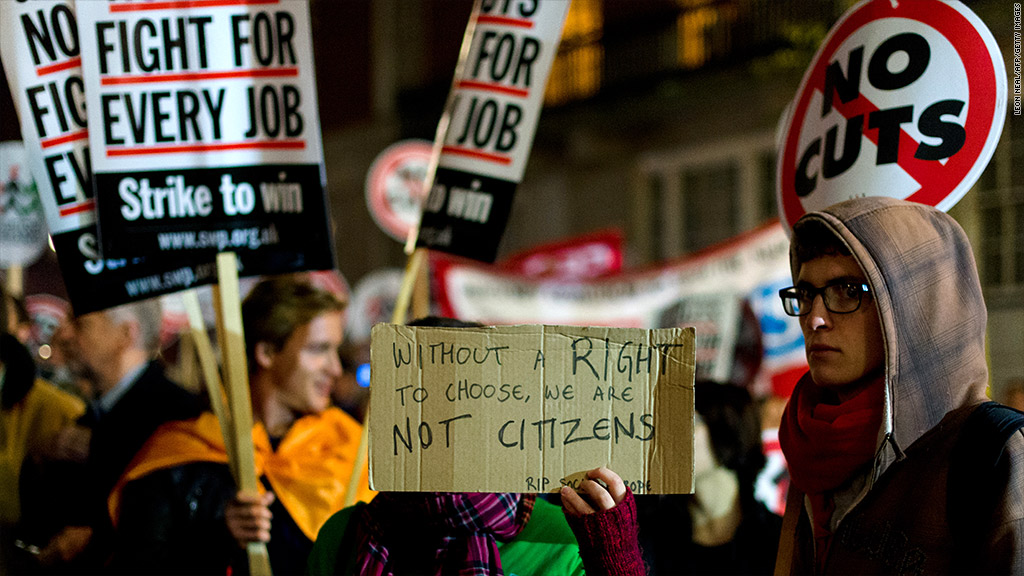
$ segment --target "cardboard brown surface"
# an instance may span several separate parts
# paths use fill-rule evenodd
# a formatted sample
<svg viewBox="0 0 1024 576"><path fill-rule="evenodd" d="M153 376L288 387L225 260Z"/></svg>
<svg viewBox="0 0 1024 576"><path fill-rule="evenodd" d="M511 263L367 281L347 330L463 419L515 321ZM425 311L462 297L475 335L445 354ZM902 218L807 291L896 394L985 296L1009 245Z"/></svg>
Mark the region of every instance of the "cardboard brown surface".
<svg viewBox="0 0 1024 576"><path fill-rule="evenodd" d="M369 462L371 488L386 491L553 492L565 484L576 485L588 470L604 465L618 473L637 494L688 493L693 491L694 328L641 329L526 325L476 328L434 328L379 324L372 329Z"/></svg>

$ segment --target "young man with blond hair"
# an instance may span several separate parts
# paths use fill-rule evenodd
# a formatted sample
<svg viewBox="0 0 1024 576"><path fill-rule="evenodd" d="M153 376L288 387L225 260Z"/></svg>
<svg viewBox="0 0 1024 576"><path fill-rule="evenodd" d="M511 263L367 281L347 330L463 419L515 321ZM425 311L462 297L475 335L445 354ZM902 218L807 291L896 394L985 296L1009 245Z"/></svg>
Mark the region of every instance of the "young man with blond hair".
<svg viewBox="0 0 1024 576"><path fill-rule="evenodd" d="M360 474L357 500L368 500L372 495L368 488L365 468L353 469L362 428L353 418L330 405L331 387L342 374L338 350L342 343L344 302L330 292L316 288L299 276L283 276L261 281L242 303L252 403L257 472L265 492L253 499L237 494L215 415L206 412L198 420L170 425L158 431L136 459L111 497L111 514L119 531L113 569L134 572L208 573L248 573L244 546L250 542L266 542L274 574L302 573L317 532L330 515L343 507L351 474Z"/></svg>

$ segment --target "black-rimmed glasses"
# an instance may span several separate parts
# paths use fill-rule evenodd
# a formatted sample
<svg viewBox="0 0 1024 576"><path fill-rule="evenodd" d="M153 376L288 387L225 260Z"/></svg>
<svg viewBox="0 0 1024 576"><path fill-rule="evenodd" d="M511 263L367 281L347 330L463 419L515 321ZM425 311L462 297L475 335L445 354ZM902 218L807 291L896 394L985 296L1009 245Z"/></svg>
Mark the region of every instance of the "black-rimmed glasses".
<svg viewBox="0 0 1024 576"><path fill-rule="evenodd" d="M779 295L782 300L785 312L791 316L804 316L810 312L814 300L818 295L822 295L824 306L829 312L841 314L851 313L859 309L862 301L863 294L871 292L869 288L865 283L843 281L828 284L820 288L808 287L791 287L780 290Z"/></svg>

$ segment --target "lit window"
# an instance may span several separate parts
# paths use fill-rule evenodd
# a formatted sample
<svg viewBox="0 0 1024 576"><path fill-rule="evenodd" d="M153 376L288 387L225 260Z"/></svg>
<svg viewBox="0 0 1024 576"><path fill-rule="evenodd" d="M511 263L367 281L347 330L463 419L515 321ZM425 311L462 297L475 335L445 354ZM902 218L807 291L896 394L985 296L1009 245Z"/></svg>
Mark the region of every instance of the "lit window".
<svg viewBox="0 0 1024 576"><path fill-rule="evenodd" d="M676 31L676 51L678 66L687 69L698 69L715 58L728 55L732 49L731 35L733 25L737 18L737 8L731 4L707 0L677 0L680 10L677 20Z"/></svg>
<svg viewBox="0 0 1024 576"><path fill-rule="evenodd" d="M559 51L553 64L545 94L545 105L560 104L592 96L599 90L601 83L601 73L603 66L604 52L601 43L603 20L601 0L574 0L569 10L563 30Z"/></svg>

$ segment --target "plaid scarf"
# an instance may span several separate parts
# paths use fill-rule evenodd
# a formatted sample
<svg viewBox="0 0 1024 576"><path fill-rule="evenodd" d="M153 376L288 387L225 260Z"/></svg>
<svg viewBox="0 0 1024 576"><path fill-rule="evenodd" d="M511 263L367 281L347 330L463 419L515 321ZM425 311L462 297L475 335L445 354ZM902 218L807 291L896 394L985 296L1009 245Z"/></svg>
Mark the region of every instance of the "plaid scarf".
<svg viewBox="0 0 1024 576"><path fill-rule="evenodd" d="M396 574L457 574L461 576L502 576L503 572L496 540L508 541L518 535L530 517L536 496L511 493L489 494L463 493L381 493L363 509L360 519L360 539L358 547L357 574L376 576L388 576Z"/></svg>

